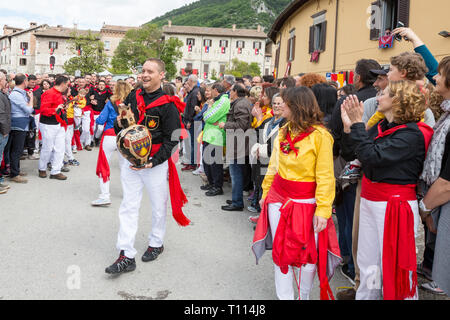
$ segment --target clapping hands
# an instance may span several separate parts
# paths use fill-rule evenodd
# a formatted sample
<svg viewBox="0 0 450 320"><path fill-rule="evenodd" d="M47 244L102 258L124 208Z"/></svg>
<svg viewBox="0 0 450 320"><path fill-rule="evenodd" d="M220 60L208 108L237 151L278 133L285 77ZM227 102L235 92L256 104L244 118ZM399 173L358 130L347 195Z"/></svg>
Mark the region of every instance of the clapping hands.
<svg viewBox="0 0 450 320"><path fill-rule="evenodd" d="M341 106L341 116L344 127L344 133L350 133L351 129L350 130L351 126L355 123L363 122L362 119L364 112L364 103L359 101L355 94L347 97L344 101Z"/></svg>

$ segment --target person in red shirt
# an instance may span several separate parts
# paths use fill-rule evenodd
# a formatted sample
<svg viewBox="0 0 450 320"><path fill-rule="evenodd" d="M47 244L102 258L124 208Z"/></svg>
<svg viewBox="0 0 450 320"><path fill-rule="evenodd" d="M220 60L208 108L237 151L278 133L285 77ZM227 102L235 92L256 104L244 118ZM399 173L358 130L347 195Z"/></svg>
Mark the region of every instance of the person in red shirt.
<svg viewBox="0 0 450 320"><path fill-rule="evenodd" d="M51 168L50 179L65 180L68 178L60 172L63 166L65 147L65 133L67 126L65 110L65 106L67 101L65 94L68 90L68 78L64 76L57 76L54 87L42 94L41 98L40 121L40 129L42 136L42 145L41 154L39 162L39 177L43 178L47 177L46 171L47 165L51 159Z"/></svg>

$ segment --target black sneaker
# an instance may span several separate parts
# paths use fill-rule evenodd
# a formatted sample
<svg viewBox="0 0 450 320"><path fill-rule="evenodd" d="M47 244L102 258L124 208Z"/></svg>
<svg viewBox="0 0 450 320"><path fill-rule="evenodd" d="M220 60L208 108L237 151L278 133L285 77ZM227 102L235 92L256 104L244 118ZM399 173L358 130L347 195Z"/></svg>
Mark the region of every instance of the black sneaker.
<svg viewBox="0 0 450 320"><path fill-rule="evenodd" d="M211 197L221 195L225 194L224 193L222 188L214 188L216 187L212 188L207 192L205 194L206 196Z"/></svg>
<svg viewBox="0 0 450 320"><path fill-rule="evenodd" d="M349 269L348 264L346 264L341 267L341 273L344 277L348 279L352 285L355 285L355 274L349 271Z"/></svg>
<svg viewBox="0 0 450 320"><path fill-rule="evenodd" d="M164 250L164 246L158 248L154 248L149 246L146 252L143 254L142 259L143 262L147 262L154 261Z"/></svg>
<svg viewBox="0 0 450 320"><path fill-rule="evenodd" d="M208 191L212 189L213 187L213 185L207 184L200 187L200 189L204 191Z"/></svg>
<svg viewBox="0 0 450 320"><path fill-rule="evenodd" d="M119 273L134 271L136 268L136 263L134 258L132 259L128 258L124 255L124 251L121 251L120 254L119 258L110 266L105 269L105 272L109 274L121 274Z"/></svg>

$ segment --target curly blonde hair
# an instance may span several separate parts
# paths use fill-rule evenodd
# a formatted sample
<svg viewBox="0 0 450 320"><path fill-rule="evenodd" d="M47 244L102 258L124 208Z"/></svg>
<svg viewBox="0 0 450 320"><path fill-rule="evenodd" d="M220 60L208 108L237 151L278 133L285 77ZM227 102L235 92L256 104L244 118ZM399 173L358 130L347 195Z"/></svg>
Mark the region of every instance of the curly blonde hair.
<svg viewBox="0 0 450 320"><path fill-rule="evenodd" d="M420 122L424 116L425 111L427 107L427 101L426 94L423 89L419 87L416 83L412 81L404 80L400 81L389 82L389 93L391 98L393 99L392 104L392 110L394 118L394 122L398 124L404 124L414 122Z"/></svg>
<svg viewBox="0 0 450 320"><path fill-rule="evenodd" d="M300 81L299 81L301 86L304 86L310 88L315 85L318 84L323 83L327 83L327 79L323 76L319 74L313 73L307 73L301 77Z"/></svg>

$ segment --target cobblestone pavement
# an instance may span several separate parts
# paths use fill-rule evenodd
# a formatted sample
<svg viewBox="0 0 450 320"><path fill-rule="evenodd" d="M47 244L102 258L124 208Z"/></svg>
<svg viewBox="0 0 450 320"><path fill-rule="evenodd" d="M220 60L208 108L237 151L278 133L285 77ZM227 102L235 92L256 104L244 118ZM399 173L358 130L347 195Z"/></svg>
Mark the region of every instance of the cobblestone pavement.
<svg viewBox="0 0 450 320"><path fill-rule="evenodd" d="M231 185L226 183L223 196L207 199L200 190L202 179L189 173L180 173L182 184L190 203L183 209L192 221L192 225L186 228L180 227L168 216L164 252L155 262L142 263L139 256L146 250L148 233L151 227L149 198L144 194L135 246L138 250L137 268L134 272L112 278L104 273L105 267L114 262L118 254L115 248L118 226L118 211L122 193L120 181L117 154L113 158L111 182L112 205L108 208L95 208L90 206L90 202L96 199L99 191L98 181L95 172L98 148L91 152L83 151L75 155L81 166L71 168L66 182L38 178L37 161L22 160L22 170L28 174L29 183L24 185L11 184L11 188L7 194L0 195L0 216L2 255L6 260L0 271L0 299L107 299L148 300L154 299L233 300L276 300L271 253L266 253L259 265L255 265L255 258L250 248L253 236L253 226L248 222L249 212L224 212L219 209L231 195ZM335 293L338 287L349 287L349 283L338 270L330 283ZM420 291L420 299L441 299L445 298ZM319 299L317 276L311 299ZM418 247L423 253L423 246Z"/></svg>

